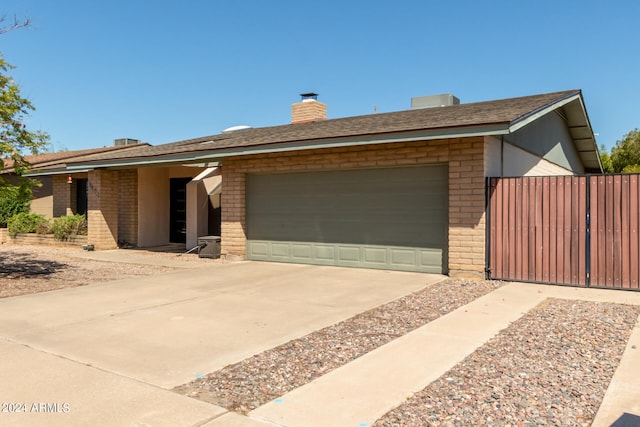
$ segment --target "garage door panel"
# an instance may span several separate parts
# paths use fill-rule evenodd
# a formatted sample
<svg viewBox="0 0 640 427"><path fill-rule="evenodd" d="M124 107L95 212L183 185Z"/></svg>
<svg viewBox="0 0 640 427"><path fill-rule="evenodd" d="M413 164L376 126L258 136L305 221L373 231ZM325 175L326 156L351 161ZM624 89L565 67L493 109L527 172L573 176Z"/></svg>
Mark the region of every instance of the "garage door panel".
<svg viewBox="0 0 640 427"><path fill-rule="evenodd" d="M384 265L389 262L388 253L389 255L389 248L379 248L365 247L363 250L364 263L371 263L375 264Z"/></svg>
<svg viewBox="0 0 640 427"><path fill-rule="evenodd" d="M352 246L342 245L337 247L337 255L338 253L337 261L339 265L347 265L348 263L352 263L359 264L361 261L361 250L360 246Z"/></svg>
<svg viewBox="0 0 640 427"><path fill-rule="evenodd" d="M270 247L269 242L263 242L255 241L247 245L247 258L256 260L259 259L265 260L268 259Z"/></svg>
<svg viewBox="0 0 640 427"><path fill-rule="evenodd" d="M429 249L421 249L419 252L420 261L420 265L426 265L424 266L433 265L446 265L447 263L446 252L437 250Z"/></svg>
<svg viewBox="0 0 640 427"><path fill-rule="evenodd" d="M412 249L402 249L396 248L391 250L391 260L392 264L397 265L404 265L409 266L417 264L416 255L416 250Z"/></svg>
<svg viewBox="0 0 640 427"><path fill-rule="evenodd" d="M305 260L310 260L313 256L313 245L306 243L291 243L291 254L292 260L296 261L305 262Z"/></svg>
<svg viewBox="0 0 640 427"><path fill-rule="evenodd" d="M280 260L287 261L290 257L290 247L287 243L281 242L273 242L270 246L270 256L275 260Z"/></svg>
<svg viewBox="0 0 640 427"><path fill-rule="evenodd" d="M377 265L412 264L423 268L421 249L439 252L439 273L447 270L443 260L447 245L448 185L448 171L446 165L439 166L270 174L247 175L247 233L249 242L293 242L299 245L288 251L291 262L304 262L308 258L313 262L334 262L338 265ZM264 255L263 243L259 243L260 250L247 252L252 256L285 258L283 249ZM436 258L430 256L425 259L431 262Z"/></svg>
<svg viewBox="0 0 640 427"><path fill-rule="evenodd" d="M261 261L270 261L293 262L321 265L374 268L394 270L434 273L442 273L442 265L446 265L446 261L443 251L431 249L387 247L364 245L359 246L334 244L333 245L312 243L302 244L294 242L247 241L247 252L249 259ZM288 258L282 257L283 253L291 253ZM288 245L288 252L282 249L283 245ZM276 246L273 251L271 245ZM279 252L280 256L276 256Z"/></svg>
<svg viewBox="0 0 640 427"><path fill-rule="evenodd" d="M317 262L328 263L333 263L336 257L335 252L335 245L324 245L315 243L317 244L312 244L314 251L313 250L314 256L313 261Z"/></svg>

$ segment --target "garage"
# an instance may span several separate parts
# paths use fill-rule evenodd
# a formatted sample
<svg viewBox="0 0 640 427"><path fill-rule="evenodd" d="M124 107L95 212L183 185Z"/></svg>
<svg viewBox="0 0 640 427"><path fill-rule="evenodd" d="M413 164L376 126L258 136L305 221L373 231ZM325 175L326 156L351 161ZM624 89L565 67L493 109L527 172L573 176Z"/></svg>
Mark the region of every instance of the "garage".
<svg viewBox="0 0 640 427"><path fill-rule="evenodd" d="M247 258L253 260L286 262L440 273L447 273L448 187L448 165L338 170L310 172L248 174L246 182L246 212Z"/></svg>

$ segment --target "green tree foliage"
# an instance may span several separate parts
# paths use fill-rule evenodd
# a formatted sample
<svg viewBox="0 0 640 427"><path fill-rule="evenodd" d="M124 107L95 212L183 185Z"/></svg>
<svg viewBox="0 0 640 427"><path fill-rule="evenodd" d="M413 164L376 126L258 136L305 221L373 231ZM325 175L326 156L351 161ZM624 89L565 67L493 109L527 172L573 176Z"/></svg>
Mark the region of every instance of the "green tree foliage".
<svg viewBox="0 0 640 427"><path fill-rule="evenodd" d="M617 141L615 146L612 149L610 157L612 171L616 173L625 172L640 172L640 132L638 129L634 129L624 136L622 140Z"/></svg>
<svg viewBox="0 0 640 427"><path fill-rule="evenodd" d="M7 221L16 214L29 212L30 205L32 194L31 188L9 185L0 187L0 228L7 227Z"/></svg>
<svg viewBox="0 0 640 427"><path fill-rule="evenodd" d="M601 144L601 145L599 149L600 158L604 173L613 173L613 168L611 162L611 155L608 153L604 144Z"/></svg>
<svg viewBox="0 0 640 427"><path fill-rule="evenodd" d="M48 136L45 132L28 130L24 122L27 115L35 109L29 100L22 97L18 86L7 72L13 68L0 54L0 156L4 159L8 159L14 170L15 174L22 175L27 169L29 165L24 158L24 153L38 154L42 148L46 148L48 141ZM29 182L22 181L23 186L27 186ZM4 163L1 163L0 168L4 168Z"/></svg>

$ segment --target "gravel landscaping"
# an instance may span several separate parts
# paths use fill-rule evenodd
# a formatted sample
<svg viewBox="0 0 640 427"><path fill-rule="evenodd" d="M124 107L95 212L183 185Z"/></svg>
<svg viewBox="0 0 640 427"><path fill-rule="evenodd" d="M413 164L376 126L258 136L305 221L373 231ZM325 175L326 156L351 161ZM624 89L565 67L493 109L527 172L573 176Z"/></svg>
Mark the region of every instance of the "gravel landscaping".
<svg viewBox="0 0 640 427"><path fill-rule="evenodd" d="M615 304L549 299L511 325L440 378L377 421L374 426L590 426L593 420L621 357L633 327L640 313L640 307Z"/></svg>
<svg viewBox="0 0 640 427"><path fill-rule="evenodd" d="M556 299L548 299L524 315L423 390L415 394L375 422L374 426L590 426L593 420L620 360L631 332L640 314L640 306ZM502 282L457 280L449 279L258 354L175 388L176 392L244 414L335 369L500 287ZM86 259L81 248L34 246L0 245L0 298L172 271L182 267L198 266L205 262L223 263L225 260L203 260L192 254L179 257L174 253L134 251L136 260L168 258L181 260L168 266L119 263Z"/></svg>
<svg viewBox="0 0 640 427"><path fill-rule="evenodd" d="M77 256L83 252L81 248L65 247L43 246L0 245L0 298L8 297L41 292L121 279L128 277L150 275L176 270L172 267L107 262L85 259ZM137 256L169 257L176 258L176 253L145 253L141 251L136 251ZM180 258L186 263L198 261L197 255L190 254Z"/></svg>
<svg viewBox="0 0 640 427"><path fill-rule="evenodd" d="M351 361L370 351L490 292L501 286L499 282L473 282L458 280L448 280L439 283L300 338L296 339L178 387L173 390L185 395L222 406L232 411L246 413Z"/></svg>

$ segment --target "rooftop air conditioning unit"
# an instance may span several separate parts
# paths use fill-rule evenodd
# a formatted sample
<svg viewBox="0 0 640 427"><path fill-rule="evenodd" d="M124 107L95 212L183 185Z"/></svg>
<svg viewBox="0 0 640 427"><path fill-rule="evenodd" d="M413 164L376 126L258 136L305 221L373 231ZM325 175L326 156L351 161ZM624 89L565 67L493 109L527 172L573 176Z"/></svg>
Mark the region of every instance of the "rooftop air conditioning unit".
<svg viewBox="0 0 640 427"><path fill-rule="evenodd" d="M119 139L115 139L114 141L114 145L117 146L122 146L139 144L140 140L128 138L121 138Z"/></svg>
<svg viewBox="0 0 640 427"><path fill-rule="evenodd" d="M460 105L460 100L456 97L451 94L441 94L439 95L435 95L416 97L412 97L411 102L411 109L428 108L441 107L455 105Z"/></svg>

